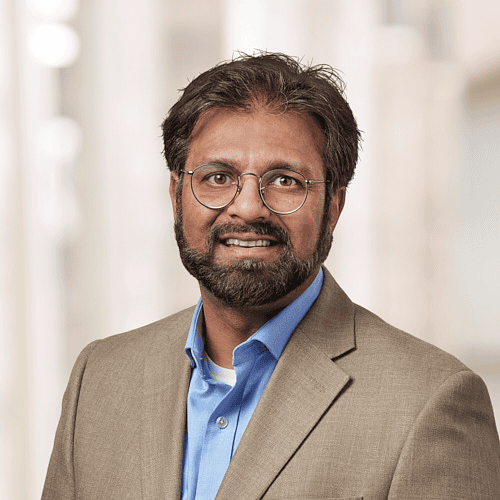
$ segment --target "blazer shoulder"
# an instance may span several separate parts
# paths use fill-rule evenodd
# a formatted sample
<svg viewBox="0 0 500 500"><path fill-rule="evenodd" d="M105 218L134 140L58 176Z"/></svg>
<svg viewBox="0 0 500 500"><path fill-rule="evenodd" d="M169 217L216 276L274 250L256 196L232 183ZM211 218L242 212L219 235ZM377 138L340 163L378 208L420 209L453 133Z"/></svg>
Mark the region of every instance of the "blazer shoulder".
<svg viewBox="0 0 500 500"><path fill-rule="evenodd" d="M468 367L454 356L431 344L399 329L389 324L373 313L355 303L354 311L356 349L354 355L362 359L371 360L371 364L375 363L379 366L384 365L394 373L407 374L417 380L420 378L439 380L443 381L453 374L463 371L471 371Z"/></svg>
<svg viewBox="0 0 500 500"><path fill-rule="evenodd" d="M90 368L96 368L103 365L120 365L127 366L131 369L146 357L159 351L165 351L175 353L183 352L184 347L194 312L195 305L174 314L142 327L94 341L85 348L80 355L77 364Z"/></svg>

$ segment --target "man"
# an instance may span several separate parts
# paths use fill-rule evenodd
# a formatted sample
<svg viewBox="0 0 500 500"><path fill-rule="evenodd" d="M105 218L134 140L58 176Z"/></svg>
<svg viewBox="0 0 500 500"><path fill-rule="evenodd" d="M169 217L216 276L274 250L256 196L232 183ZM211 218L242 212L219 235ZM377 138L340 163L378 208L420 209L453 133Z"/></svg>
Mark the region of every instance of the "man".
<svg viewBox="0 0 500 500"><path fill-rule="evenodd" d="M148 326L90 344L78 358L67 389L43 495L44 499L256 499L498 499L500 495L500 446L488 393L482 380L452 356L393 327L349 300L322 264L327 256L357 160L359 131L335 73L326 67L305 68L285 55L265 54L216 66L191 82L163 124L165 154L171 173L170 193L174 212L176 237L184 266L200 282L201 298L197 306Z"/></svg>

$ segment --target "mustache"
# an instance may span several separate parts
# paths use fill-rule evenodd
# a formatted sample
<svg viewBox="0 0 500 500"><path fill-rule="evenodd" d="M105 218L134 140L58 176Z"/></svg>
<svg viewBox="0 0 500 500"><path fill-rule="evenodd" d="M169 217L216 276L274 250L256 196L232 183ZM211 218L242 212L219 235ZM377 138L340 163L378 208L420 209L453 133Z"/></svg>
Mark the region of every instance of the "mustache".
<svg viewBox="0 0 500 500"><path fill-rule="evenodd" d="M207 236L207 245L210 251L220 239L223 234L234 232L245 233L253 233L259 236L270 236L275 239L278 244L282 244L286 246L291 246L291 241L289 235L284 229L267 221L265 222L257 222L249 224L245 224L227 223L222 225L212 226Z"/></svg>

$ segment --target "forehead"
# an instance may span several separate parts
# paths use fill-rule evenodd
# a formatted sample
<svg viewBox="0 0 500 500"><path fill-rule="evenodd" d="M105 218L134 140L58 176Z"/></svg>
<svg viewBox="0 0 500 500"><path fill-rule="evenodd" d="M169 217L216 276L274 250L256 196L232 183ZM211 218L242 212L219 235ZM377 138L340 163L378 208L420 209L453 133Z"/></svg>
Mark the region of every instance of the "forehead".
<svg viewBox="0 0 500 500"><path fill-rule="evenodd" d="M315 171L322 168L322 150L324 138L321 131L314 121L307 113L295 110L284 111L266 108L252 109L251 111L220 108L212 108L201 115L196 124L191 135L186 167L192 168L200 164L212 161L224 161L246 170L262 170L285 164L303 170Z"/></svg>

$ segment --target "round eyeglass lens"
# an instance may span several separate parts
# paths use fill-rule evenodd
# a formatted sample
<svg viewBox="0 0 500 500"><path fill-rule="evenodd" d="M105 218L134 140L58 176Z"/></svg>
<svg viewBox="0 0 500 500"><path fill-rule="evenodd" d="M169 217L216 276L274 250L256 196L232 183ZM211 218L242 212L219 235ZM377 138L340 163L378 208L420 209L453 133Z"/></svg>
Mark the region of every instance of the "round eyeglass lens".
<svg viewBox="0 0 500 500"><path fill-rule="evenodd" d="M301 207L305 200L307 195L307 181L300 173L288 170L278 170L268 171L262 178L262 189L261 191L262 197L268 207L275 211L282 213L287 213L292 212Z"/></svg>
<svg viewBox="0 0 500 500"><path fill-rule="evenodd" d="M238 178L234 172L220 165L212 164L208 164L197 167L192 175L192 189L194 195L200 203L210 208L221 208L230 203L236 194L238 186Z"/></svg>

